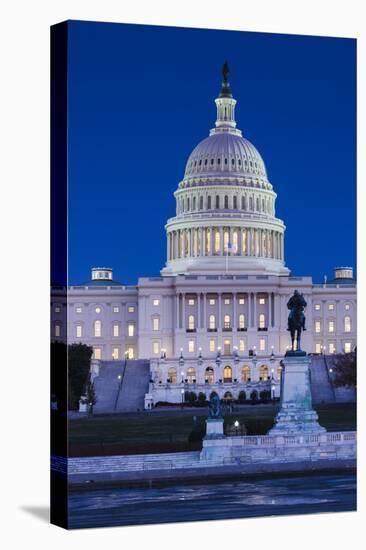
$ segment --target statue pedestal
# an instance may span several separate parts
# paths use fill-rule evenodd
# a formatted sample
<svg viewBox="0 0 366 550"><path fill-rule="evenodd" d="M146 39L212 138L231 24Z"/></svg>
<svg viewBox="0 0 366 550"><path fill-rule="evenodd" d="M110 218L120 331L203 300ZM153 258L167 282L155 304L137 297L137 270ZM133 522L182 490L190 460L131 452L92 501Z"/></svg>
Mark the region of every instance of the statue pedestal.
<svg viewBox="0 0 366 550"><path fill-rule="evenodd" d="M224 432L223 428L224 420L223 418L208 418L206 421L206 435L204 439L220 439L224 437Z"/></svg>
<svg viewBox="0 0 366 550"><path fill-rule="evenodd" d="M281 397L280 410L275 419L275 426L267 433L271 435L290 434L302 432L311 433L321 433L327 431L319 425L317 413L313 410L312 405L310 382L310 375L309 366L311 360L305 352L288 352L283 361L284 367L282 371L281 382Z"/></svg>

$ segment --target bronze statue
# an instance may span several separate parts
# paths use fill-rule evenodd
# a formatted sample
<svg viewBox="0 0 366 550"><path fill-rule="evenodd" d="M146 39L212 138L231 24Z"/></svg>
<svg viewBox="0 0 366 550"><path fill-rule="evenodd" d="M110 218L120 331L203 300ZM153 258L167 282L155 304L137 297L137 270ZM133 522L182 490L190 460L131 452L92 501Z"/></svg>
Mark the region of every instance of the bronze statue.
<svg viewBox="0 0 366 550"><path fill-rule="evenodd" d="M291 333L292 351L295 351L295 332L296 334L296 343L297 341L296 351L301 351L300 340L301 342L301 332L306 330L305 325L305 320L304 309L307 305L305 300L302 294L295 290L293 296L289 300L287 304L287 308L291 311L288 317L288 329Z"/></svg>
<svg viewBox="0 0 366 550"><path fill-rule="evenodd" d="M225 81L229 80L228 79L229 69L228 63L226 60L223 66L222 72L224 80Z"/></svg>
<svg viewBox="0 0 366 550"><path fill-rule="evenodd" d="M218 394L215 392L213 392L210 398L209 418L222 418L222 414L220 404L220 400Z"/></svg>

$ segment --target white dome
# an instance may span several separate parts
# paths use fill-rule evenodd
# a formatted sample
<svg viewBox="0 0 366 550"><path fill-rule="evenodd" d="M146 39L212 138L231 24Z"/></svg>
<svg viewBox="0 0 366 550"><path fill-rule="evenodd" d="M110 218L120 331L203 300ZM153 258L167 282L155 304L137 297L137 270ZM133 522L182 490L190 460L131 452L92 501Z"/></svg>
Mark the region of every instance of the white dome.
<svg viewBox="0 0 366 550"><path fill-rule="evenodd" d="M214 133L199 143L190 155L186 165L184 179L200 176L212 176L216 177L225 175L242 177L244 176L260 178L267 180L266 169L263 160L254 145L242 136L227 132L229 133Z"/></svg>

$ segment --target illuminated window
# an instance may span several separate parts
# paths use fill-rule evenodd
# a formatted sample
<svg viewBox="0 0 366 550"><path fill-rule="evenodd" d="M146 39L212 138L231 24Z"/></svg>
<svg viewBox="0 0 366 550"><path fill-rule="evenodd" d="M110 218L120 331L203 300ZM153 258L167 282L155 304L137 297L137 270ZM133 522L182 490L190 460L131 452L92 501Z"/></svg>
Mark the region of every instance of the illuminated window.
<svg viewBox="0 0 366 550"><path fill-rule="evenodd" d="M259 298L259 303L260 305L264 305L266 302L266 301L264 297L260 297L262 298Z"/></svg>
<svg viewBox="0 0 366 550"><path fill-rule="evenodd" d="M159 331L160 329L160 321L159 317L154 317L152 321L153 321L153 331Z"/></svg>
<svg viewBox="0 0 366 550"><path fill-rule="evenodd" d="M187 380L189 384L195 383L196 381L196 370L193 368L191 367L187 369Z"/></svg>
<svg viewBox="0 0 366 550"><path fill-rule="evenodd" d="M265 316L264 314L260 314L259 317L259 328L265 328L266 326L265 322L266 324Z"/></svg>
<svg viewBox="0 0 366 550"><path fill-rule="evenodd" d="M159 306L160 304L160 300L158 299L154 299L153 302L153 306Z"/></svg>
<svg viewBox="0 0 366 550"><path fill-rule="evenodd" d="M169 368L168 371L168 378L170 382L171 383L176 384L177 382L177 372L175 368Z"/></svg>
<svg viewBox="0 0 366 550"><path fill-rule="evenodd" d="M94 347L93 349L94 359L99 359L100 361L101 357L101 348L97 347Z"/></svg>
<svg viewBox="0 0 366 550"><path fill-rule="evenodd" d="M118 306L114 306L113 308L113 312L115 313L119 313L119 307Z"/></svg>
<svg viewBox="0 0 366 550"><path fill-rule="evenodd" d="M261 380L263 381L267 381L269 378L269 374L268 367L265 365L261 365L259 375Z"/></svg>
<svg viewBox="0 0 366 550"><path fill-rule="evenodd" d="M250 367L246 365L241 369L241 382L245 383L246 382L250 381L251 378L250 373Z"/></svg>
<svg viewBox="0 0 366 550"><path fill-rule="evenodd" d="M61 335L61 324L60 322L56 322L54 326L54 331L55 337L60 337Z"/></svg>
<svg viewBox="0 0 366 550"><path fill-rule="evenodd" d="M245 298L241 297L240 299L239 297L239 305L244 305L245 303Z"/></svg>
<svg viewBox="0 0 366 550"><path fill-rule="evenodd" d="M328 321L328 332L334 332L334 321Z"/></svg>
<svg viewBox="0 0 366 550"><path fill-rule="evenodd" d="M211 367L207 367L205 370L205 382L206 380L209 384L213 384L214 382L214 369Z"/></svg>
<svg viewBox="0 0 366 550"><path fill-rule="evenodd" d="M188 352L193 353L195 350L195 341L193 340L189 340L188 343Z"/></svg>
<svg viewBox="0 0 366 550"><path fill-rule="evenodd" d="M344 332L351 332L351 317L349 316L345 316L344 319Z"/></svg>
<svg viewBox="0 0 366 550"><path fill-rule="evenodd" d="M321 343L317 342L316 344L315 342L315 353L321 353L321 347L322 349Z"/></svg>
<svg viewBox="0 0 366 550"><path fill-rule="evenodd" d="M119 335L119 325L118 323L114 323L113 326L113 335L114 337L118 337Z"/></svg>
<svg viewBox="0 0 366 550"><path fill-rule="evenodd" d="M224 355L230 355L231 353L231 341L229 339L225 339L227 340L224 340Z"/></svg>
<svg viewBox="0 0 366 550"><path fill-rule="evenodd" d="M231 301L230 298L225 298L224 300L224 304L226 305L230 305Z"/></svg>
<svg viewBox="0 0 366 550"><path fill-rule="evenodd" d="M209 329L215 329L216 327L216 319L215 315L210 315L209 318Z"/></svg>
<svg viewBox="0 0 366 550"><path fill-rule="evenodd" d="M118 360L120 355L120 352L118 347L114 347L112 353L112 357L114 360Z"/></svg>
<svg viewBox="0 0 366 550"><path fill-rule="evenodd" d="M95 308L95 312L98 314L101 313L101 309L99 306Z"/></svg>
<svg viewBox="0 0 366 550"><path fill-rule="evenodd" d="M101 321L99 320L95 320L94 323L94 336L97 337L101 337Z"/></svg>
<svg viewBox="0 0 366 550"><path fill-rule="evenodd" d="M82 308L81 307L77 307L76 309L76 313L81 313L82 312Z"/></svg>
<svg viewBox="0 0 366 550"><path fill-rule="evenodd" d="M345 342L344 345L344 352L346 353L350 353L352 351L352 347L351 342Z"/></svg>
<svg viewBox="0 0 366 550"><path fill-rule="evenodd" d="M224 316L224 328L226 329L230 329L231 327L231 320L230 315L226 314Z"/></svg>
<svg viewBox="0 0 366 550"><path fill-rule="evenodd" d="M282 372L282 368L283 367L279 366L277 368L277 379L280 380L281 378Z"/></svg>
<svg viewBox="0 0 366 550"><path fill-rule="evenodd" d="M152 346L153 348L153 354L157 355L158 354L160 353L160 347L159 342L154 341Z"/></svg>
<svg viewBox="0 0 366 550"><path fill-rule="evenodd" d="M266 349L266 339L264 338L260 338L259 341L259 350L261 351L265 351Z"/></svg>
<svg viewBox="0 0 366 550"><path fill-rule="evenodd" d="M214 249L215 253L219 253L220 251L220 245L221 247L220 238L220 232L216 230L215 234L215 238Z"/></svg>
<svg viewBox="0 0 366 550"><path fill-rule="evenodd" d="M316 320L314 324L314 329L315 333L320 333L321 331L321 321L317 320Z"/></svg>
<svg viewBox="0 0 366 550"><path fill-rule="evenodd" d="M209 342L209 351L211 352L215 352L216 348L215 341L215 339L210 339Z"/></svg>
<svg viewBox="0 0 366 550"><path fill-rule="evenodd" d="M133 323L129 323L128 326L128 335L129 337L133 337L135 333L135 325Z"/></svg>
<svg viewBox="0 0 366 550"><path fill-rule="evenodd" d="M56 312L54 313L59 313L61 310L60 306L55 306L54 311Z"/></svg>
<svg viewBox="0 0 366 550"><path fill-rule="evenodd" d="M335 343L331 342L330 344L329 342L329 352L330 354L334 354L336 352L336 348Z"/></svg>
<svg viewBox="0 0 366 550"><path fill-rule="evenodd" d="M345 305L345 310L349 310L350 309L350 305L348 304Z"/></svg>
<svg viewBox="0 0 366 550"><path fill-rule="evenodd" d="M135 352L133 347L128 347L127 350L127 359L134 359L135 355Z"/></svg>
<svg viewBox="0 0 366 550"><path fill-rule="evenodd" d="M195 319L194 315L189 315L188 318L188 329L190 330L194 330L195 328Z"/></svg>
<svg viewBox="0 0 366 550"><path fill-rule="evenodd" d="M193 298L189 298L191 299L188 299L188 305L193 306L195 304L195 300Z"/></svg>
<svg viewBox="0 0 366 550"><path fill-rule="evenodd" d="M133 306L129 306L128 308L128 312L130 313L134 313L135 309L135 307Z"/></svg>
<svg viewBox="0 0 366 550"><path fill-rule="evenodd" d="M335 310L334 309L334 304L329 304L328 306L328 310L331 311Z"/></svg>
<svg viewBox="0 0 366 550"><path fill-rule="evenodd" d="M239 350L240 352L244 352L246 348L245 347L245 340L243 339L239 339Z"/></svg>
<svg viewBox="0 0 366 550"><path fill-rule="evenodd" d="M245 316L244 314L240 314L239 317L239 328L241 329L245 328Z"/></svg>
<svg viewBox="0 0 366 550"><path fill-rule="evenodd" d="M314 309L317 311L319 311L321 308L320 304L315 304Z"/></svg>
<svg viewBox="0 0 366 550"><path fill-rule="evenodd" d="M224 382L232 382L232 368L229 366L225 366L224 371Z"/></svg>
<svg viewBox="0 0 366 550"><path fill-rule="evenodd" d="M209 300L209 304L211 305L215 305L216 303L216 299L214 298L210 298Z"/></svg>
<svg viewBox="0 0 366 550"><path fill-rule="evenodd" d="M78 324L77 326L76 324L76 337L81 338L82 336L82 325Z"/></svg>

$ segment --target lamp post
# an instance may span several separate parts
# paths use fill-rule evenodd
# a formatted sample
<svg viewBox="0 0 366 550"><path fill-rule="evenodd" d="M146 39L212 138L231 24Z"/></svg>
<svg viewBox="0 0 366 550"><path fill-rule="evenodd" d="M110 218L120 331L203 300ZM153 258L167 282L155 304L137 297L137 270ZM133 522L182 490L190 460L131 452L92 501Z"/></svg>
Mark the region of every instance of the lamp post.
<svg viewBox="0 0 366 550"><path fill-rule="evenodd" d="M238 435L239 421L237 420L235 420L234 424L235 428L236 436Z"/></svg>
<svg viewBox="0 0 366 550"><path fill-rule="evenodd" d="M183 409L184 401L184 393L185 393L184 389L181 389L181 406Z"/></svg>
<svg viewBox="0 0 366 550"><path fill-rule="evenodd" d="M274 403L275 399L275 389L276 389L274 384L273 383L271 387L272 391L272 400Z"/></svg>

